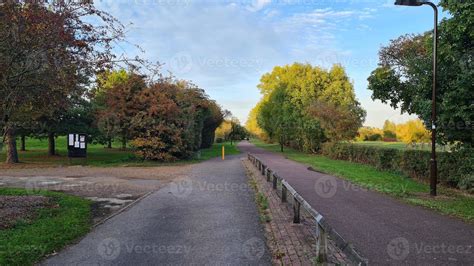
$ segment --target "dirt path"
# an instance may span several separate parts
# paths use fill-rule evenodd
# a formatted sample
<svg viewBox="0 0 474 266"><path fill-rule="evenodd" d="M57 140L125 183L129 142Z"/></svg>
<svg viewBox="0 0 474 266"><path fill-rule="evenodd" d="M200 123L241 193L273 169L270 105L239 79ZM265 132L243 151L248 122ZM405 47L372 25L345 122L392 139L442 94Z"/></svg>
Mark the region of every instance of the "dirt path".
<svg viewBox="0 0 474 266"><path fill-rule="evenodd" d="M149 192L155 191L175 180L187 177L193 168L193 165L181 165L177 166L149 167L125 167L107 168L85 167L78 166L74 167L50 168L28 169L11 169L1 170L0 175L0 187L12 187L23 188L33 193L42 190L47 190L58 191L90 199L95 202L93 205L93 210L94 222L98 222L109 215L119 210L143 195Z"/></svg>
<svg viewBox="0 0 474 266"><path fill-rule="evenodd" d="M256 147L248 142L240 142L239 149L243 152L249 152L255 155L273 170L288 181L313 207L321 213L341 236L354 245L357 250L365 257L369 259L369 264L380 265L398 265L402 264L415 265L474 265L474 230L473 226L456 219L440 215L423 208L405 204L380 193L365 190L339 178L311 171L305 165L286 159L282 156Z"/></svg>

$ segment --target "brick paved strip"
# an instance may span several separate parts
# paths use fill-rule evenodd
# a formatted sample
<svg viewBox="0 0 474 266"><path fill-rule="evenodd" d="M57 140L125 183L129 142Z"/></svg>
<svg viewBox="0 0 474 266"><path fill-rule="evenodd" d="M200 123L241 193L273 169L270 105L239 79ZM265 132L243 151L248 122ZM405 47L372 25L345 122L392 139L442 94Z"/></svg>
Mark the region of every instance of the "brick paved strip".
<svg viewBox="0 0 474 266"><path fill-rule="evenodd" d="M317 262L316 239L314 234L316 225L315 223L311 223L312 217L309 215L303 217L301 224L293 224L293 211L288 204L282 202L280 197L272 187L272 183L267 182L265 176L261 175L261 171L257 168L253 167L251 162L247 160L243 160L244 165L250 178L256 182L259 192L264 193L268 200L269 204L269 213L272 220L265 224L265 229L268 245L273 256L273 264L280 265L313 265ZM328 257L329 264L344 265L353 264L341 250L337 248L334 242L330 240L329 245L330 245Z"/></svg>

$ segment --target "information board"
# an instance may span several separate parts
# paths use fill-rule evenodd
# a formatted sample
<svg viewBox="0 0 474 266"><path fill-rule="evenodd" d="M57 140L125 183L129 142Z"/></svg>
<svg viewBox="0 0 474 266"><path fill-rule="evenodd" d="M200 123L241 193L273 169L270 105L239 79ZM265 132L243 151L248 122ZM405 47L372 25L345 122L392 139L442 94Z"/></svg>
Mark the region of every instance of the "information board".
<svg viewBox="0 0 474 266"><path fill-rule="evenodd" d="M86 158L87 156L87 135L85 134L68 134L68 156L71 158Z"/></svg>

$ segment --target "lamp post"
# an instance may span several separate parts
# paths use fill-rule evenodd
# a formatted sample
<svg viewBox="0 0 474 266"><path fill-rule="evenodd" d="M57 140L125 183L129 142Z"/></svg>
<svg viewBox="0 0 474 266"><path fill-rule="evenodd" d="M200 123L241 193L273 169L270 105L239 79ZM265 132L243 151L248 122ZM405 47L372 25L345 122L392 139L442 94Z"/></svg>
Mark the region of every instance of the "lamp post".
<svg viewBox="0 0 474 266"><path fill-rule="evenodd" d="M396 0L395 5L408 6L415 6L428 5L432 7L434 11L434 21L433 44L433 70L432 93L432 113L431 118L432 126L432 144L431 159L430 182L430 196L437 196L437 171L436 148L436 115L437 117L436 108L436 100L437 78L437 56L438 30L438 10L437 6L433 3L428 1L410 0Z"/></svg>

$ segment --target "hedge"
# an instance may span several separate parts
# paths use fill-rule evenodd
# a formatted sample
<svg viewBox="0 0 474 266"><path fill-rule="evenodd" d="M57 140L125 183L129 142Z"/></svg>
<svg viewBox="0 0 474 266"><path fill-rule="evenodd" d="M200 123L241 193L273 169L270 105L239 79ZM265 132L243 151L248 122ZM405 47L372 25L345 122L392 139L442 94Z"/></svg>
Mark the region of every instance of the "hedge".
<svg viewBox="0 0 474 266"><path fill-rule="evenodd" d="M398 172L413 178L429 181L430 173L430 164L431 152L422 150L400 150L391 148L367 146L345 143L324 143L321 152L323 155L332 159L343 160L370 165L375 167L380 170L385 170ZM439 182L445 185L466 190L471 193L474 193L474 149L465 148L455 152L441 152L437 153L438 159L438 178Z"/></svg>

